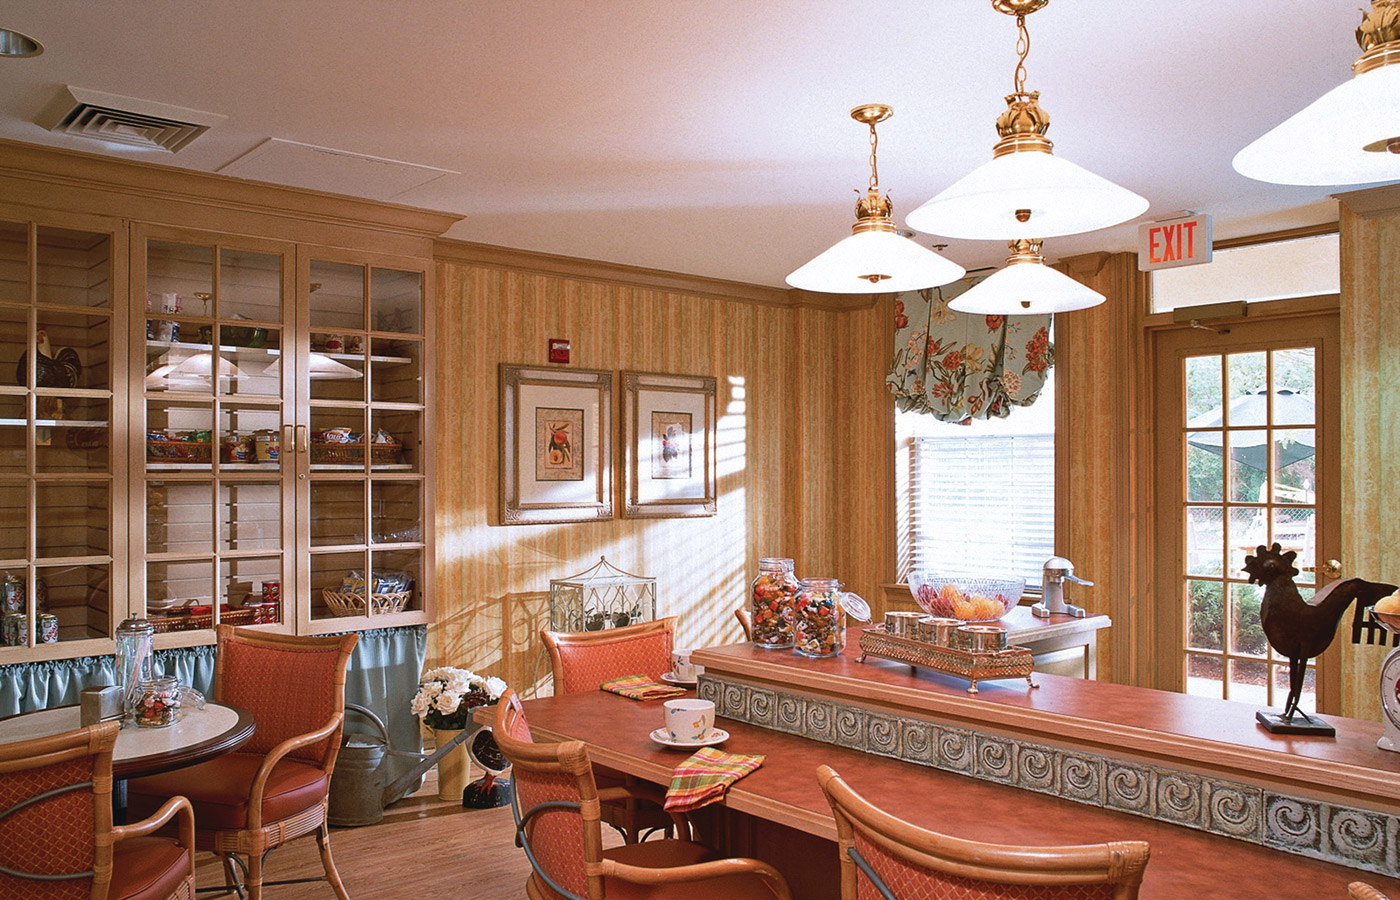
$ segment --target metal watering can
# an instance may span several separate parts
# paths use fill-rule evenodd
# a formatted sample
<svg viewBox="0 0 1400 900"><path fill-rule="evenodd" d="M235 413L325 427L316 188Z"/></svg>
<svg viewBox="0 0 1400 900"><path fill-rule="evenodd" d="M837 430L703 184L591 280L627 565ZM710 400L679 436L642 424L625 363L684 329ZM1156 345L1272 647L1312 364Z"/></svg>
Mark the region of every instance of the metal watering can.
<svg viewBox="0 0 1400 900"><path fill-rule="evenodd" d="M329 790L327 822L336 826L358 826L374 824L382 820L384 807L402 798L418 781L426 771L484 726L471 724L448 743L430 754L390 749L387 725L373 711L359 705L346 703L346 713L356 713L367 719L377 730L377 734L344 732ZM414 761L410 768L390 780L396 759L410 759Z"/></svg>

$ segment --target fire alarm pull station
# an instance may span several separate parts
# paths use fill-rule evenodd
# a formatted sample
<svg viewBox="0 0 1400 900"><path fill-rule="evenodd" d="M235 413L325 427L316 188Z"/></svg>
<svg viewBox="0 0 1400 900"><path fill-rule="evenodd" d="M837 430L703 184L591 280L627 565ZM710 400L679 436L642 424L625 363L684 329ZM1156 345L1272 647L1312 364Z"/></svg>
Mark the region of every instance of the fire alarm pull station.
<svg viewBox="0 0 1400 900"><path fill-rule="evenodd" d="M550 339L549 342L548 354L549 362L554 363L569 363L570 359L570 341L563 339Z"/></svg>

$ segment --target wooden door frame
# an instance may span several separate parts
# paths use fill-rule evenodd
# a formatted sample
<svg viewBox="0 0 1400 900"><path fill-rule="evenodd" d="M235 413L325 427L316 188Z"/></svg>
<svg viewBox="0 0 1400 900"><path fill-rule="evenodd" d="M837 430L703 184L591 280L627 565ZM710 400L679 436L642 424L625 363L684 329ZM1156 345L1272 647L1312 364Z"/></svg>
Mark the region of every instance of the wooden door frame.
<svg viewBox="0 0 1400 900"><path fill-rule="evenodd" d="M1339 310L1335 295L1304 304L1293 302L1273 315L1256 315L1210 323L1214 327L1233 331L1267 329L1237 339L1238 347L1221 346L1230 340L1223 335L1213 341L1187 325L1172 323L1148 329L1146 370L1153 389L1148 392L1144 420L1146 428L1143 447L1149 458L1139 485L1148 498L1145 527L1151 558L1144 560L1145 594L1155 613L1146 623L1145 646L1169 652L1168 658L1158 657L1149 664L1150 685L1167 690L1180 690L1184 685L1184 601L1182 592L1163 581L1179 582L1184 550L1180 534L1162 534L1162 505L1180 503L1182 469L1164 460L1159 446L1160 428L1179 431L1179 423L1164 421L1181 409L1179 399L1164 388L1177 386L1178 374L1164 380L1158 377L1159 368L1171 359L1182 360L1194 347L1186 346L1186 339L1199 333L1199 348L1206 352L1236 353L1276 345L1309 320L1308 341L1316 336L1318 385L1316 430L1323 462L1318 467L1318 515L1329 526L1319 532L1314 553L1319 561L1340 555L1341 507L1340 448L1341 416L1340 387L1341 351ZM1341 712L1340 652L1335 645L1316 660L1318 710L1325 713Z"/></svg>

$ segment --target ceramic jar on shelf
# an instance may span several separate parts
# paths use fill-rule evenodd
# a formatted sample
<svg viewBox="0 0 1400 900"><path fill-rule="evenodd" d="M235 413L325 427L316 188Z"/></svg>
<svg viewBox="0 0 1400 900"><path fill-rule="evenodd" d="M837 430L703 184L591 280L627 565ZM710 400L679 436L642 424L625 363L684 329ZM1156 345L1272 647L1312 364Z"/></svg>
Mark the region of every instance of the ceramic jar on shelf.
<svg viewBox="0 0 1400 900"><path fill-rule="evenodd" d="M752 583L750 601L752 640L757 646L768 649L784 649L793 647L793 603L799 591L799 582L794 573L794 560L785 558L760 558L759 563L759 574Z"/></svg>

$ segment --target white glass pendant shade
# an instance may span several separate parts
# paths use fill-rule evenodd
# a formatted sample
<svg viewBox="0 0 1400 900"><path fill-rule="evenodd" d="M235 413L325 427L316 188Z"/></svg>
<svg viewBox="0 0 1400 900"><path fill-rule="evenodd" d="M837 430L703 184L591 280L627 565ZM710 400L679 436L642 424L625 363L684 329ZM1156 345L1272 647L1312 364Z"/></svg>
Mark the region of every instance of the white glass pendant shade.
<svg viewBox="0 0 1400 900"><path fill-rule="evenodd" d="M1064 274L1041 263L1023 262L1008 265L950 302L949 308L959 312L984 315L1019 315L1048 314L1078 310L1098 305L1105 301L1104 295L1090 289Z"/></svg>
<svg viewBox="0 0 1400 900"><path fill-rule="evenodd" d="M177 378L209 378L214 375L216 366L213 353L198 353L172 367L170 374ZM217 378L243 378L243 373L234 363L220 356L217 360Z"/></svg>
<svg viewBox="0 0 1400 900"><path fill-rule="evenodd" d="M310 368L309 379L314 380L352 380L364 378L363 372L353 368L320 353L312 352L309 356ZM265 377L280 377L280 355L272 364L262 371L261 375Z"/></svg>
<svg viewBox="0 0 1400 900"><path fill-rule="evenodd" d="M788 275L785 280L791 287L818 292L859 294L910 291L951 283L966 274L964 268L932 251L892 231L866 230L847 237Z"/></svg>
<svg viewBox="0 0 1400 900"><path fill-rule="evenodd" d="M1240 151L1232 162L1237 172L1253 179L1271 183L1301 185L1348 185L1400 179L1400 153L1387 151L1386 141L1400 140L1400 63L1393 63L1363 73L1338 86Z"/></svg>
<svg viewBox="0 0 1400 900"><path fill-rule="evenodd" d="M917 231L962 239L1001 240L1050 237L1086 232L1122 223L1141 215L1150 205L1146 199L1049 152L1026 150L997 156L907 215L907 226Z"/></svg>

